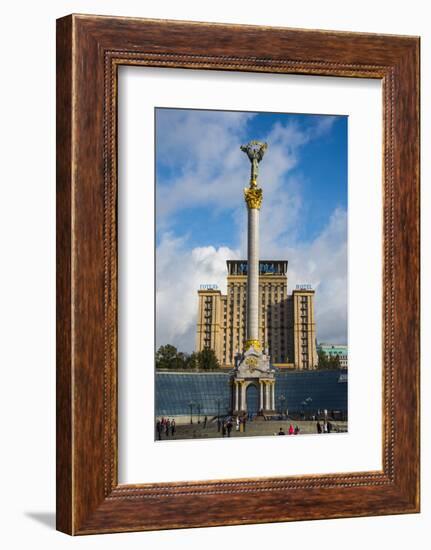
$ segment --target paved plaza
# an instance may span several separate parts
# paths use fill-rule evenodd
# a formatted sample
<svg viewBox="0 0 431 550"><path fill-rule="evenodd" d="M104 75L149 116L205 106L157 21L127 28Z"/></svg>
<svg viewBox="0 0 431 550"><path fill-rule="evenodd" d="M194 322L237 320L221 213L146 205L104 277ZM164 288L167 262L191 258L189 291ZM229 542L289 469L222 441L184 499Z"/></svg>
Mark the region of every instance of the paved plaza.
<svg viewBox="0 0 431 550"><path fill-rule="evenodd" d="M331 421L332 430L331 434L317 434L317 421L269 420L259 420L246 422L245 431L236 431L235 422L229 437L241 437L264 436L277 435L281 427L287 436L291 423L294 429L298 425L299 431L298 435L313 434L325 436L347 431L347 421ZM217 421L208 421L205 427L203 420L200 424L196 421L192 424L181 424L176 426L174 436L169 429L169 437L164 432L160 435L162 441L189 439L222 438L222 428L218 432ZM158 439L158 435L156 431L156 439ZM228 437L226 433L225 437Z"/></svg>

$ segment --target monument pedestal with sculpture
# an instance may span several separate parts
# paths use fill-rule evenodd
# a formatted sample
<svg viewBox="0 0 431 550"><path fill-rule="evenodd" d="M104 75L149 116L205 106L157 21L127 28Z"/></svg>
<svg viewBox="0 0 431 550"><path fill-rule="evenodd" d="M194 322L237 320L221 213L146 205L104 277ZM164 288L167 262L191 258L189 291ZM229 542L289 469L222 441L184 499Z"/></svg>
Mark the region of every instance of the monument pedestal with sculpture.
<svg viewBox="0 0 431 550"><path fill-rule="evenodd" d="M257 185L258 173L258 167L267 148L267 144L256 141L252 141L246 145L240 147L246 153L251 163L250 186L244 189L244 196L248 211L248 246L247 259L248 263L247 280L247 293L246 312L247 316L246 329L246 340L244 344L244 351L237 359L232 381L232 407L234 415L243 415L248 413L247 398L247 391L257 390L258 402L258 413L262 415L272 414L275 410L275 369L271 367L269 355L263 352L261 343L259 339L259 216L263 198L263 190Z"/></svg>

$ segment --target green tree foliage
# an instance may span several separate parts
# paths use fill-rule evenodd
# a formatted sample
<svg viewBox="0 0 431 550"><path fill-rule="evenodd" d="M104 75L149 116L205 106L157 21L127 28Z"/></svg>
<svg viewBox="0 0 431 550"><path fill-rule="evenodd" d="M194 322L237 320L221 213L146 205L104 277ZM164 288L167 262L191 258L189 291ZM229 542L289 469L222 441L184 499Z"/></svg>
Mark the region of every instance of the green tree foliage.
<svg viewBox="0 0 431 550"><path fill-rule="evenodd" d="M320 350L318 352L318 369L327 369L328 367L328 363L329 363L327 354L324 351Z"/></svg>
<svg viewBox="0 0 431 550"><path fill-rule="evenodd" d="M178 370L183 370L181 369L187 368L188 355L182 352L178 352L175 358L174 363L174 368Z"/></svg>
<svg viewBox="0 0 431 550"><path fill-rule="evenodd" d="M341 365L340 358L338 354L326 354L324 351L320 350L318 352L318 369L340 369Z"/></svg>
<svg viewBox="0 0 431 550"><path fill-rule="evenodd" d="M216 369L220 368L219 362L215 354L214 350L210 349L204 349L196 354L198 363L199 369L206 370Z"/></svg>
<svg viewBox="0 0 431 550"><path fill-rule="evenodd" d="M193 370L197 370L198 368L198 361L197 354L198 353L194 352L187 356L186 361L186 368Z"/></svg>
<svg viewBox="0 0 431 550"><path fill-rule="evenodd" d="M155 357L156 365L156 369L185 370L211 370L221 368L214 351L211 349L205 349L197 353L195 352L188 354L180 351L174 346L168 344L159 347Z"/></svg>
<svg viewBox="0 0 431 550"><path fill-rule="evenodd" d="M167 344L168 345L160 346L156 354L155 360L156 362L156 368L160 369L164 369L177 368L177 358L178 352L177 348L171 345Z"/></svg>
<svg viewBox="0 0 431 550"><path fill-rule="evenodd" d="M328 368L333 369L339 369L340 367L340 360L338 354L331 354L329 358L328 367Z"/></svg>

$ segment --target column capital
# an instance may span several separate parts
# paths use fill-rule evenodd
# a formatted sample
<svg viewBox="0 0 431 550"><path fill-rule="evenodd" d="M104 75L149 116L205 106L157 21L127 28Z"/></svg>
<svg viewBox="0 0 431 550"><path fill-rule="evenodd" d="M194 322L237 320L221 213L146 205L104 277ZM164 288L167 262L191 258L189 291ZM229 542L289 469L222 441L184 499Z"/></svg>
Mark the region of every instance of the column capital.
<svg viewBox="0 0 431 550"><path fill-rule="evenodd" d="M250 187L244 189L244 194L245 200L249 209L260 209L262 204L263 196L263 189L256 187Z"/></svg>

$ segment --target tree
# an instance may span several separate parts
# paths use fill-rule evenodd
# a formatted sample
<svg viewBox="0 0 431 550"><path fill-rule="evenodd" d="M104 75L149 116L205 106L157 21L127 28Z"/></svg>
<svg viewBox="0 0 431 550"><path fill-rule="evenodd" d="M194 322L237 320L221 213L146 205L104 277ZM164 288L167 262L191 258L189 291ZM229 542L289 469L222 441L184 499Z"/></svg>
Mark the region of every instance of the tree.
<svg viewBox="0 0 431 550"><path fill-rule="evenodd" d="M198 367L203 370L216 369L220 368L219 362L215 354L214 350L210 349L204 349L196 354L197 358Z"/></svg>
<svg viewBox="0 0 431 550"><path fill-rule="evenodd" d="M327 354L322 350L319 350L318 353L318 364L317 368L320 369L324 369L328 368L329 365L327 364L329 363Z"/></svg>
<svg viewBox="0 0 431 550"><path fill-rule="evenodd" d="M328 363L327 368L332 369L339 369L341 366L339 355L336 353L332 354L330 354Z"/></svg>
<svg viewBox="0 0 431 550"><path fill-rule="evenodd" d="M196 352L192 352L191 354L186 357L186 359L185 368L193 370L197 370L198 368L198 359L197 354Z"/></svg>
<svg viewBox="0 0 431 550"><path fill-rule="evenodd" d="M155 357L156 365L156 369L187 370L209 370L221 368L214 351L211 349L205 349L197 353L195 352L188 354L180 351L179 352L175 346L168 344L159 347Z"/></svg>
<svg viewBox="0 0 431 550"><path fill-rule="evenodd" d="M187 368L187 365L188 355L182 352L178 352L174 360L174 368L178 370L181 370Z"/></svg>
<svg viewBox="0 0 431 550"><path fill-rule="evenodd" d="M159 369L177 368L177 359L178 353L177 348L169 344L162 346L161 345L156 353L156 368Z"/></svg>

